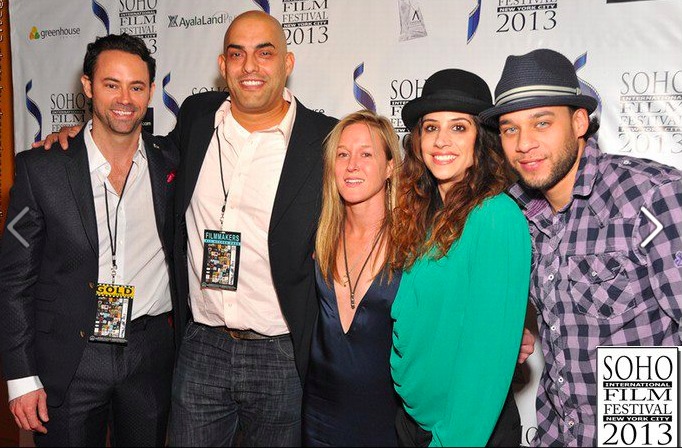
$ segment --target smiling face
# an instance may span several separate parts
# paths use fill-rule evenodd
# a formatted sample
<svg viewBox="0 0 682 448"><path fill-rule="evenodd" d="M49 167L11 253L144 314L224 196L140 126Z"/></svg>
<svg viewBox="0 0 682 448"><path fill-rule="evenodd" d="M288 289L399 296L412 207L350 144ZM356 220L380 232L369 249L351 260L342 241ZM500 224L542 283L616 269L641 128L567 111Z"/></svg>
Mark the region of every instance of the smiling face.
<svg viewBox="0 0 682 448"><path fill-rule="evenodd" d="M477 136L477 130L472 116L465 113L445 111L426 114L422 119L420 130L421 154L423 161L428 169L436 179L442 198L454 184L462 179L467 168L473 165L474 157L474 148Z"/></svg>
<svg viewBox="0 0 682 448"><path fill-rule="evenodd" d="M137 55L117 50L106 50L99 54L93 73L92 79L84 75L81 79L86 96L92 100L93 132L103 131L120 135L128 135L141 131L141 125L154 90L154 84L150 82L150 78L147 64Z"/></svg>
<svg viewBox="0 0 682 448"><path fill-rule="evenodd" d="M585 134L589 122L586 109L579 109L573 112L567 106L552 106L523 110L502 115L499 120L501 141L507 160L512 168L526 185L549 195L559 195L564 197L572 191L582 149L579 138Z"/></svg>
<svg viewBox="0 0 682 448"><path fill-rule="evenodd" d="M342 131L336 151L334 170L335 180L339 193L346 205L352 205L374 200L384 202L386 181L391 175L394 163L387 160L386 151L377 132L365 123L360 122L349 125Z"/></svg>
<svg viewBox="0 0 682 448"><path fill-rule="evenodd" d="M224 53L219 56L219 65L229 91L233 109L238 113L247 114L265 114L280 109L284 101L282 96L286 81L294 67L294 58L292 53L287 52L286 41L281 27L274 18L264 13L253 11L241 15L232 22L225 36Z"/></svg>

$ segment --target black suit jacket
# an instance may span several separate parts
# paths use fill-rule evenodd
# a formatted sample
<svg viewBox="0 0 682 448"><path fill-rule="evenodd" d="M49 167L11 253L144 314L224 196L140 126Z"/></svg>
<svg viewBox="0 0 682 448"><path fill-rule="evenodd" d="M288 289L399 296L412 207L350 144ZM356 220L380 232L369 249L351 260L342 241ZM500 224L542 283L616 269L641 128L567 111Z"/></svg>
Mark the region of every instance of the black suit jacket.
<svg viewBox="0 0 682 448"><path fill-rule="evenodd" d="M98 232L87 152L82 131L69 142L68 152L56 147L49 151L38 149L22 152L16 158L15 182L12 189L7 219L8 224L22 214L13 229L28 243L28 247L5 228L0 249L0 350L5 379L9 380L38 375L47 393L48 404L55 406L61 404L69 384L75 373L94 323L96 308L95 286L98 280L99 253ZM171 202L175 183L172 179L178 156L170 149L162 149L162 142L145 133L143 137L145 145L151 182L155 219L170 269L170 251L163 238L168 206Z"/></svg>
<svg viewBox="0 0 682 448"><path fill-rule="evenodd" d="M321 206L322 174L322 145L324 139L336 123L335 119L310 110L297 101L296 116L273 207L268 238L271 272L280 305L293 339L296 364L302 381L306 373L313 327L318 310L318 304L315 289L313 258L314 240ZM177 307L185 310L185 323L190 314L186 306L188 295L187 238L185 214L192 196L208 146L213 136L215 113L228 96L224 92L207 92L189 97L182 105L176 126L169 137L180 151L181 157L174 209L175 217L175 241L174 248L178 297L182 298ZM182 332L181 325L176 324L176 329Z"/></svg>

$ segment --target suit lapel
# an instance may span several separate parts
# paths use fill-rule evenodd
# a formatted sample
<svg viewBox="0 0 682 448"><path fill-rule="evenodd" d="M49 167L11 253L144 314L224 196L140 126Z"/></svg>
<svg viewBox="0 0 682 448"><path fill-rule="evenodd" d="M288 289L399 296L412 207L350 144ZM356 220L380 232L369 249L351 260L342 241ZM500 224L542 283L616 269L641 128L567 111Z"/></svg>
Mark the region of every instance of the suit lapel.
<svg viewBox="0 0 682 448"><path fill-rule="evenodd" d="M83 130L70 142L69 149L65 152L69 157L65 158L66 161L65 166L68 177L68 181L75 201L78 207L82 224L91 247L96 256L99 256L99 244L96 217L90 172L87 153L83 137ZM56 148L52 150L62 150Z"/></svg>
<svg viewBox="0 0 682 448"><path fill-rule="evenodd" d="M304 124L309 122L304 116L309 112L297 101L296 117L282 171L273 207L269 230L272 232L279 222L292 202L296 197L301 188L306 183L318 157L312 145L320 145L315 136L307 131Z"/></svg>
<svg viewBox="0 0 682 448"><path fill-rule="evenodd" d="M189 143L183 155L186 157L185 164L181 165L185 169L180 171L184 178L182 182L183 190L180 207L176 212L184 215L187 209L199 176L208 147L215 131L214 124L214 113L203 115L197 119L189 137Z"/></svg>
<svg viewBox="0 0 682 448"><path fill-rule="evenodd" d="M151 142L151 136L143 134L143 139L147 156L155 216L159 236L163 239L163 232L166 213L167 199L167 176L165 159L158 144Z"/></svg>

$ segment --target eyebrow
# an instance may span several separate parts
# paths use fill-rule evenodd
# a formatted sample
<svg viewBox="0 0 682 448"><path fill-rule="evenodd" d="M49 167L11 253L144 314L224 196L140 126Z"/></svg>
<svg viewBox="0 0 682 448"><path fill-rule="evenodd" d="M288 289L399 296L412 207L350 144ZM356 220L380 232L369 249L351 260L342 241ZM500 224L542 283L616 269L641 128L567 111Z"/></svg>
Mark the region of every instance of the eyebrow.
<svg viewBox="0 0 682 448"><path fill-rule="evenodd" d="M542 110L535 113L530 116L531 119L536 119L541 118L547 116L553 116L557 115L553 112L548 110ZM499 124L500 126L504 125L513 124L513 121L508 119L500 119Z"/></svg>
<svg viewBox="0 0 682 448"><path fill-rule="evenodd" d="M266 42L258 44L254 47L257 49L268 48L276 48L275 45L269 42ZM230 49L235 49L244 51L246 49L245 46L236 44L228 44L225 50Z"/></svg>
<svg viewBox="0 0 682 448"><path fill-rule="evenodd" d="M118 83L122 83L121 82L119 79L111 77L106 77L102 79L102 80L106 82L107 81ZM145 84L147 83L142 80L135 80L130 83L131 84L136 84L147 85Z"/></svg>
<svg viewBox="0 0 682 448"><path fill-rule="evenodd" d="M468 123L472 123L471 122L467 117L458 117L454 118L450 118L445 121L451 122L464 121ZM421 121L424 122L438 122L441 120L437 120L432 118L425 118Z"/></svg>

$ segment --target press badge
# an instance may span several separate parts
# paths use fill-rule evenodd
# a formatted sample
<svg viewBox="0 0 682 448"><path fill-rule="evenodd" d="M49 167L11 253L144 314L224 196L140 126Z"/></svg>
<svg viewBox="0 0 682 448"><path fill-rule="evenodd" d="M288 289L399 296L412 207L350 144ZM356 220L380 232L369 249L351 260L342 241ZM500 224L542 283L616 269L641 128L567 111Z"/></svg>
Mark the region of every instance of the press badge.
<svg viewBox="0 0 682 448"><path fill-rule="evenodd" d="M88 339L93 342L127 343L126 334L127 326L130 320L135 290L134 286L126 285L108 284L98 283L96 291L97 303L97 307L93 333Z"/></svg>
<svg viewBox="0 0 682 448"><path fill-rule="evenodd" d="M224 289L235 291L237 289L241 240L241 233L235 232L212 230L204 230L204 253L202 269L201 287Z"/></svg>

